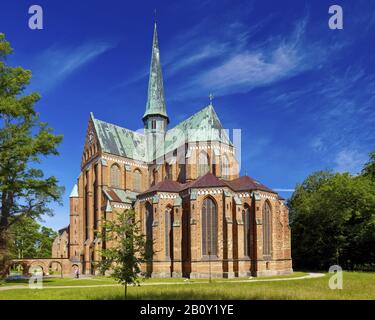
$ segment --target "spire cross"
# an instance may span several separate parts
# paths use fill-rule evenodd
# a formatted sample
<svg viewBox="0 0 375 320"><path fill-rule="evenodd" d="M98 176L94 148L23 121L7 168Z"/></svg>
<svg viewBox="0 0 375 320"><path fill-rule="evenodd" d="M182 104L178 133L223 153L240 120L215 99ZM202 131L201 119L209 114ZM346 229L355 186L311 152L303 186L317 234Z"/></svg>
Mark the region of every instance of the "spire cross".
<svg viewBox="0 0 375 320"><path fill-rule="evenodd" d="M213 99L214 97L212 93L210 93L209 97L210 101L210 105L213 105Z"/></svg>

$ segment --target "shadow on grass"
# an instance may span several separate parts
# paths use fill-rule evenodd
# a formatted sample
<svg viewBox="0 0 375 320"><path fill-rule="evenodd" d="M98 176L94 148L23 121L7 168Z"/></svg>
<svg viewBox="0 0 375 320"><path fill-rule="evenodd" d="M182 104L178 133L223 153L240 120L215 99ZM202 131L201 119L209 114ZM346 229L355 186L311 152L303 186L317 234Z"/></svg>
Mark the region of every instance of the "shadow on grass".
<svg viewBox="0 0 375 320"><path fill-rule="evenodd" d="M4 283L4 285L9 284L28 284L30 279L14 279L12 280L6 280ZM55 281L54 279L44 278L43 277L43 282L46 283L56 282Z"/></svg>

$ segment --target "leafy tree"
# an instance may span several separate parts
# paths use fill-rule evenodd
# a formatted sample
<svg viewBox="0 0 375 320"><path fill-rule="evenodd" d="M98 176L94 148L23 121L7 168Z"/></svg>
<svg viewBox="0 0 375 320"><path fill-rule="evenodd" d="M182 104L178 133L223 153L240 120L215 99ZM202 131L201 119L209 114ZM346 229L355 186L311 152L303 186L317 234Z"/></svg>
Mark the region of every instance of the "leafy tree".
<svg viewBox="0 0 375 320"><path fill-rule="evenodd" d="M375 261L375 183L364 176L353 176L348 173L343 174L321 171L313 174L306 178L302 184L297 186L295 191L288 203L290 209L292 234L292 252L294 263L297 267L316 268L326 268L333 264L338 263L346 268L362 267L366 265L374 265Z"/></svg>
<svg viewBox="0 0 375 320"><path fill-rule="evenodd" d="M29 217L22 217L19 221L11 226L9 232L9 253L11 258L16 258L20 259L30 257L37 257L37 246L39 238L39 230L40 226L35 220Z"/></svg>
<svg viewBox="0 0 375 320"><path fill-rule="evenodd" d="M11 226L9 233L9 253L12 258L20 258L18 259L34 257L35 258L47 258L51 257L52 245L54 240L58 234L53 229L42 226L33 219L29 217L22 217L19 221Z"/></svg>
<svg viewBox="0 0 375 320"><path fill-rule="evenodd" d="M25 217L37 218L45 214L52 214L47 204L52 201L57 201L61 199L62 188L58 186L58 180L54 177L45 178L42 170L37 167L43 156L58 155L57 146L63 137L54 135L47 124L39 121L39 115L33 107L40 97L38 93L23 94L25 88L29 83L31 76L31 72L20 67L12 67L5 64L6 59L12 52L9 42L5 38L4 34L0 34L0 209L0 278L5 276L9 261L9 231L11 226Z"/></svg>
<svg viewBox="0 0 375 320"><path fill-rule="evenodd" d="M146 252L146 239L145 235L141 233L140 222L136 220L136 216L135 211L131 209L118 214L111 220L105 222L103 228L103 233L99 236L106 241L108 248L101 250L102 260L99 264L102 273L110 269L111 276L124 286L125 292L125 300L127 297L127 286L130 284L139 284L141 277L145 274L141 271L140 264L146 261L150 252Z"/></svg>
<svg viewBox="0 0 375 320"><path fill-rule="evenodd" d="M370 154L370 159L368 163L366 163L362 171L362 175L366 176L375 181L375 151Z"/></svg>
<svg viewBox="0 0 375 320"><path fill-rule="evenodd" d="M52 248L53 242L58 235L59 234L52 229L53 228L47 228L49 227L42 226L40 231L39 233L38 250L37 257L40 258L50 258L52 253Z"/></svg>

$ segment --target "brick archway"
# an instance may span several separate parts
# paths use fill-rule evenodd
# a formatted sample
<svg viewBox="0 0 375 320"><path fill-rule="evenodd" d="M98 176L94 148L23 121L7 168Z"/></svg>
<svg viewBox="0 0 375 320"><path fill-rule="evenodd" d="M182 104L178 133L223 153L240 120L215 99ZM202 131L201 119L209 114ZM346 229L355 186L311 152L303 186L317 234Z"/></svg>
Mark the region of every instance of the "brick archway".
<svg viewBox="0 0 375 320"><path fill-rule="evenodd" d="M16 265L22 265L23 271L23 276L29 276L32 267L40 267L43 271L43 275L49 275L49 271L50 267L54 264L58 264L61 270L60 274L62 278L64 274L65 275L74 275L74 268L78 268L79 272L82 273L82 263L78 261L72 261L67 258L55 258L51 259L16 259L12 260L9 266L8 271L8 275L11 268Z"/></svg>

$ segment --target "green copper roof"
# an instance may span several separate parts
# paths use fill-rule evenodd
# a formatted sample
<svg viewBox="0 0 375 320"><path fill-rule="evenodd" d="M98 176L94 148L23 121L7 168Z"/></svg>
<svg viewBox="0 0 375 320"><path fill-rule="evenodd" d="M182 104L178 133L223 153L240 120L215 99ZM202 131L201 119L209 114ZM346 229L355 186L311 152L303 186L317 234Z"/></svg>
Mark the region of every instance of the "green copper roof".
<svg viewBox="0 0 375 320"><path fill-rule="evenodd" d="M167 153L173 150L187 142L212 141L216 141L231 145L227 132L224 129L212 105L210 105L201 110L171 129L166 134L165 145L165 149L164 153Z"/></svg>
<svg viewBox="0 0 375 320"><path fill-rule="evenodd" d="M157 28L155 22L154 27L153 41L151 61L149 81L148 88L148 94L145 115L144 113L143 119L148 116L153 115L160 115L167 118L169 122L169 120L166 112L166 108L165 104L163 84L162 71L160 61L160 54L158 45Z"/></svg>
<svg viewBox="0 0 375 320"><path fill-rule="evenodd" d="M107 202L105 212L112 212L112 208L109 201L107 199Z"/></svg>
<svg viewBox="0 0 375 320"><path fill-rule="evenodd" d="M78 194L78 187L76 183L73 187L69 197L71 198L72 197L76 197L80 196Z"/></svg>
<svg viewBox="0 0 375 320"><path fill-rule="evenodd" d="M132 131L128 129L111 124L94 118L93 113L91 116L101 147L104 152L125 157L136 160L148 162L160 157L189 142L210 141L217 141L225 144L232 145L226 130L224 130L220 121L212 105L209 105L182 122L173 128L167 131L165 138L165 143L164 148L157 148L154 153L146 152L146 140L144 134Z"/></svg>
<svg viewBox="0 0 375 320"><path fill-rule="evenodd" d="M101 147L104 152L129 158L131 159L145 161L145 138L143 134L132 131L100 120L94 118L92 114L92 119Z"/></svg>

